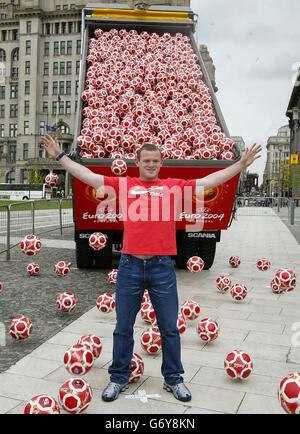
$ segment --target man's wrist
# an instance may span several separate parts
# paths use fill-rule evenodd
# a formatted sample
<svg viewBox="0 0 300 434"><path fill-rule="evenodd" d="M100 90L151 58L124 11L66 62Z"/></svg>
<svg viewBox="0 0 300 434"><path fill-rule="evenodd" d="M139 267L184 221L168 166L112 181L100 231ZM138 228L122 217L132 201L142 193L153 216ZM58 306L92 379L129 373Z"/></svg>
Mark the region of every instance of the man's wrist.
<svg viewBox="0 0 300 434"><path fill-rule="evenodd" d="M56 161L60 161L62 157L66 155L64 151L63 151L59 153L55 158Z"/></svg>

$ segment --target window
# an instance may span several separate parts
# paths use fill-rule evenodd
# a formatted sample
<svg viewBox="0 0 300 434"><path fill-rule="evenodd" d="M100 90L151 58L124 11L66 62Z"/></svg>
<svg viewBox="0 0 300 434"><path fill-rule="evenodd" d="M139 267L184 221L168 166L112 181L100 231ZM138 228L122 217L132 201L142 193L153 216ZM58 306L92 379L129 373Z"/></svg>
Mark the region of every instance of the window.
<svg viewBox="0 0 300 434"><path fill-rule="evenodd" d="M59 114L64 114L64 101L59 101Z"/></svg>
<svg viewBox="0 0 300 434"><path fill-rule="evenodd" d="M0 137L3 138L4 136L4 124L0 124Z"/></svg>
<svg viewBox="0 0 300 434"><path fill-rule="evenodd" d="M30 80L25 80L25 95L29 95L30 93Z"/></svg>
<svg viewBox="0 0 300 434"><path fill-rule="evenodd" d="M76 80L75 87L75 95L78 95L79 85L79 80Z"/></svg>
<svg viewBox="0 0 300 434"><path fill-rule="evenodd" d="M18 124L9 124L9 137L12 138L16 137L17 136L18 128Z"/></svg>
<svg viewBox="0 0 300 434"><path fill-rule="evenodd" d="M78 104L78 100L76 100L75 103L75 113L77 113Z"/></svg>
<svg viewBox="0 0 300 434"><path fill-rule="evenodd" d="M73 23L72 22L68 22L68 33L72 33L73 31Z"/></svg>
<svg viewBox="0 0 300 434"><path fill-rule="evenodd" d="M60 62L60 75L65 75L65 62Z"/></svg>
<svg viewBox="0 0 300 434"><path fill-rule="evenodd" d="M18 40L19 38L19 34L18 29L13 29L12 32L12 40Z"/></svg>
<svg viewBox="0 0 300 434"><path fill-rule="evenodd" d="M67 41L67 55L72 55L72 41Z"/></svg>
<svg viewBox="0 0 300 434"><path fill-rule="evenodd" d="M50 29L51 31L50 23L46 23L45 28L45 33L46 35L50 35Z"/></svg>
<svg viewBox="0 0 300 434"><path fill-rule="evenodd" d="M16 67L12 67L12 69L11 76L12 80L18 80L18 69L20 68Z"/></svg>
<svg viewBox="0 0 300 434"><path fill-rule="evenodd" d="M56 5L56 10L61 10L61 6L60 5Z"/></svg>
<svg viewBox="0 0 300 434"><path fill-rule="evenodd" d="M12 52L12 61L19 61L19 48L15 48Z"/></svg>
<svg viewBox="0 0 300 434"><path fill-rule="evenodd" d="M30 61L26 61L25 64L25 73L26 75L30 74Z"/></svg>
<svg viewBox="0 0 300 434"><path fill-rule="evenodd" d="M75 4L71 4L70 7L70 9L75 9L76 7L76 5Z"/></svg>
<svg viewBox="0 0 300 434"><path fill-rule="evenodd" d="M55 42L54 43L54 56L58 56L59 54L59 42L57 41Z"/></svg>
<svg viewBox="0 0 300 434"><path fill-rule="evenodd" d="M77 40L76 43L76 54L79 55L81 50L81 40Z"/></svg>
<svg viewBox="0 0 300 434"><path fill-rule="evenodd" d="M61 41L60 44L60 53L61 55L65 55L66 53L65 54L66 46L65 41Z"/></svg>
<svg viewBox="0 0 300 434"><path fill-rule="evenodd" d="M44 121L40 121L39 129L39 133L40 135L44 135L46 132L46 122Z"/></svg>
<svg viewBox="0 0 300 434"><path fill-rule="evenodd" d="M43 113L48 113L48 101L45 101L44 100L43 105L42 109Z"/></svg>
<svg viewBox="0 0 300 434"><path fill-rule="evenodd" d="M16 145L10 145L9 152L9 158L10 162L15 162L16 160ZM15 182L15 169L14 169L9 173L11 174L9 183L10 182Z"/></svg>
<svg viewBox="0 0 300 434"><path fill-rule="evenodd" d="M31 42L32 41L28 40L26 42L26 55L30 55L31 53Z"/></svg>
<svg viewBox="0 0 300 434"><path fill-rule="evenodd" d="M30 102L29 100L25 100L24 103L24 113L25 115L29 114L30 110Z"/></svg>
<svg viewBox="0 0 300 434"><path fill-rule="evenodd" d="M32 25L31 21L27 21L26 24L26 33L31 33L32 29Z"/></svg>
<svg viewBox="0 0 300 434"><path fill-rule="evenodd" d="M66 22L62 22L61 25L61 30L62 34L66 34L66 30L67 24ZM68 6L67 4L66 6Z"/></svg>
<svg viewBox="0 0 300 434"><path fill-rule="evenodd" d="M21 183L26 184L28 183L28 171L25 169L21 169L20 173L20 177ZM23 160L24 158L24 153L23 155Z"/></svg>
<svg viewBox="0 0 300 434"><path fill-rule="evenodd" d="M58 75L58 62L53 62L53 75Z"/></svg>
<svg viewBox="0 0 300 434"><path fill-rule="evenodd" d="M11 104L10 107L10 117L12 118L17 117L18 113L18 105L16 104Z"/></svg>
<svg viewBox="0 0 300 434"><path fill-rule="evenodd" d="M57 101L53 101L52 104L52 114L55 115L57 114L57 107L58 103Z"/></svg>
<svg viewBox="0 0 300 434"><path fill-rule="evenodd" d="M12 169L6 176L6 182L11 184L14 183L15 183L15 169ZM15 157L13 160L11 159L10 161L15 161Z"/></svg>
<svg viewBox="0 0 300 434"><path fill-rule="evenodd" d="M49 84L48 81L47 82L43 82L43 95L46 96L48 95Z"/></svg>
<svg viewBox="0 0 300 434"><path fill-rule="evenodd" d="M68 125L66 124L61 124L58 129L60 129L58 130L62 133L60 134L68 134L70 133L70 129Z"/></svg>
<svg viewBox="0 0 300 434"><path fill-rule="evenodd" d="M0 99L5 99L5 86L0 86Z"/></svg>
<svg viewBox="0 0 300 434"><path fill-rule="evenodd" d="M54 95L58 95L58 81L54 81L53 84L52 94Z"/></svg>
<svg viewBox="0 0 300 434"><path fill-rule="evenodd" d="M24 122L24 135L29 135L29 121L27 120L25 121Z"/></svg>
<svg viewBox="0 0 300 434"><path fill-rule="evenodd" d="M71 114L71 101L66 101L66 107L65 114Z"/></svg>
<svg viewBox="0 0 300 434"><path fill-rule="evenodd" d="M55 23L55 34L59 34L60 32L60 24L59 23Z"/></svg>
<svg viewBox="0 0 300 434"><path fill-rule="evenodd" d="M66 62L66 73L67 75L71 75L72 73L72 63L73 62L70 61Z"/></svg>
<svg viewBox="0 0 300 434"><path fill-rule="evenodd" d="M1 31L2 37L2 41L6 41L7 39L7 30L3 30Z"/></svg>
<svg viewBox="0 0 300 434"><path fill-rule="evenodd" d="M72 85L71 81L66 81L66 95L71 95L71 83Z"/></svg>
<svg viewBox="0 0 300 434"><path fill-rule="evenodd" d="M10 97L11 99L18 98L18 84L11 84L10 89Z"/></svg>
<svg viewBox="0 0 300 434"><path fill-rule="evenodd" d="M24 143L23 146L23 160L28 160L29 156L29 145L28 143Z"/></svg>
<svg viewBox="0 0 300 434"><path fill-rule="evenodd" d="M64 4L63 6L63 10L68 10L68 6L70 6L68 4Z"/></svg>
<svg viewBox="0 0 300 434"><path fill-rule="evenodd" d="M5 116L5 105L0 105L0 118L4 118Z"/></svg>
<svg viewBox="0 0 300 434"><path fill-rule="evenodd" d="M76 75L79 75L80 69L80 61L76 61Z"/></svg>
<svg viewBox="0 0 300 434"><path fill-rule="evenodd" d="M60 81L59 84L59 93L60 95L64 95L65 92L64 91L65 85L64 81Z"/></svg>
<svg viewBox="0 0 300 434"><path fill-rule="evenodd" d="M6 60L6 54L5 50L1 49L0 50L0 62L5 62Z"/></svg>
<svg viewBox="0 0 300 434"><path fill-rule="evenodd" d="M49 56L49 44L50 44L49 42L45 42L44 45L44 56L47 56L45 57Z"/></svg>
<svg viewBox="0 0 300 434"><path fill-rule="evenodd" d="M50 63L46 62L44 64L43 74L44 76L48 76L49 74L49 64Z"/></svg>

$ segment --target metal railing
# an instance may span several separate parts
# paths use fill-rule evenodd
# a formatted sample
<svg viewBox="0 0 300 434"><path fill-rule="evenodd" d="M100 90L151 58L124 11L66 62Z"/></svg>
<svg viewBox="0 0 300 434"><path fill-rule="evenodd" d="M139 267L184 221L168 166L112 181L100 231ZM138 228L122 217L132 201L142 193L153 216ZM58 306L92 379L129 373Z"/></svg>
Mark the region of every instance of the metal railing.
<svg viewBox="0 0 300 434"><path fill-rule="evenodd" d="M0 205L0 254L6 253L6 260L10 260L11 256L10 252L12 248L17 246L25 235L30 233L39 235L51 232L57 230L62 234L64 228L73 226L73 213L72 200L64 199L55 199L51 200L42 200L17 202L10 204Z"/></svg>
<svg viewBox="0 0 300 434"><path fill-rule="evenodd" d="M272 215L272 213L268 213L267 209L271 210L271 209L275 212L280 213L284 209L288 214L288 218L290 218L290 213L292 205L292 199L285 197L263 197L253 196L247 197L236 197L235 205L237 210L237 215L244 215L242 216L251 215ZM298 201L295 201L295 207L299 207ZM239 214L239 210L241 211Z"/></svg>

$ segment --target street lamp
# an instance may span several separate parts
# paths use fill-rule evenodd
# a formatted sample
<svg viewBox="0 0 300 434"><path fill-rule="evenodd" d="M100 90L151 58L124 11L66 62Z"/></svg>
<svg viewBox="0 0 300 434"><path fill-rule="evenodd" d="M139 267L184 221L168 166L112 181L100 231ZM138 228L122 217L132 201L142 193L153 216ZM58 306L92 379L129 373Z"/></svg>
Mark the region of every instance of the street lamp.
<svg viewBox="0 0 300 434"><path fill-rule="evenodd" d="M299 112L300 112L299 108L294 107L292 110L292 115L293 137L292 144L291 148L292 154L297 154L297 134L299 127ZM292 200L291 205L290 224L294 226L295 212L295 164L292 164Z"/></svg>

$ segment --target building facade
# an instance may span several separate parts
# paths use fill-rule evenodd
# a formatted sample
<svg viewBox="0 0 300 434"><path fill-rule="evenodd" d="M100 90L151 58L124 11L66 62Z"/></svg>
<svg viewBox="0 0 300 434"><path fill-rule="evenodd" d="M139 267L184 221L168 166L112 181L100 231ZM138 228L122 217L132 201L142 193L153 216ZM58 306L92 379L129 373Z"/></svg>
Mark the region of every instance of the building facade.
<svg viewBox="0 0 300 434"><path fill-rule="evenodd" d="M294 163L291 167L292 187L292 194L299 204L300 198L300 70L299 68L297 75L291 97L289 103L286 115L289 119L290 137L290 152Z"/></svg>
<svg viewBox="0 0 300 434"><path fill-rule="evenodd" d="M288 125L287 125L280 128L277 135L269 137L267 144L267 159L264 174L263 189L265 194L270 197L289 197L289 173L290 151L290 130Z"/></svg>
<svg viewBox="0 0 300 434"><path fill-rule="evenodd" d="M60 165L53 160L45 158L45 151L39 148L40 137L48 132L55 130L58 135L62 148L69 152L73 139L73 134L77 108L81 41L81 10L84 4L94 2L81 0L71 0L67 3L60 0L13 0L6 2L0 2L0 182L17 183L28 183L29 170L54 169L59 173ZM205 64L213 84L215 87L215 69L211 58L205 45L201 45L200 50L204 57ZM171 0L159 3L180 6L190 6L190 1L179 1ZM157 1L145 1L142 3L157 4ZM105 0L105 3L119 3L121 2ZM64 172L60 171L63 178Z"/></svg>
<svg viewBox="0 0 300 434"><path fill-rule="evenodd" d="M238 195L243 195L246 191L247 170L243 170L240 175L240 178L238 188ZM239 136L231 136L231 138L236 144L241 154L245 152L246 146L243 137Z"/></svg>

